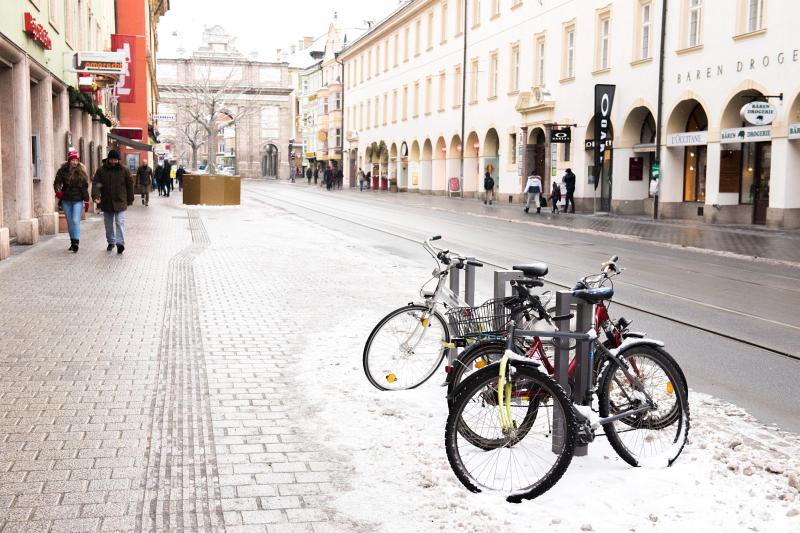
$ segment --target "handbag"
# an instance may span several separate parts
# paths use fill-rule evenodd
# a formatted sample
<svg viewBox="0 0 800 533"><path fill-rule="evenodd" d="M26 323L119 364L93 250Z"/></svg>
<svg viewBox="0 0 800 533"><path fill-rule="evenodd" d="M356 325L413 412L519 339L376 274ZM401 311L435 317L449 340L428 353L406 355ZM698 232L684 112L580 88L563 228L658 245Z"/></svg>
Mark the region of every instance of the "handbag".
<svg viewBox="0 0 800 533"><path fill-rule="evenodd" d="M547 201L544 195L541 195L540 198L540 207L546 207L548 206Z"/></svg>

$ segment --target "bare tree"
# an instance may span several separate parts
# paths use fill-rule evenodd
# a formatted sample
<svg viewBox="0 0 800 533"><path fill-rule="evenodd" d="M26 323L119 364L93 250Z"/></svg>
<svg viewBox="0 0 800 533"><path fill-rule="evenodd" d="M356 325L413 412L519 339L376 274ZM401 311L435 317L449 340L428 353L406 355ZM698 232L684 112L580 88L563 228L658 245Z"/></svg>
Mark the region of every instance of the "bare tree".
<svg viewBox="0 0 800 533"><path fill-rule="evenodd" d="M251 96L261 94L263 90L257 84L242 80L243 66L234 62L226 64L214 63L201 57L193 57L185 62L186 76L181 80L167 87L172 97L179 116L187 117L176 129L180 132L180 136L192 149L194 166L196 164L197 150L205 143L209 153L208 170L212 173L216 171L216 156L219 132L223 127L236 125L241 119L257 111L258 107L251 105Z"/></svg>
<svg viewBox="0 0 800 533"><path fill-rule="evenodd" d="M179 158L184 161L188 159L185 147L188 147L191 153L190 164L192 169L198 169L197 165L198 153L201 147L206 144L207 138L205 129L193 119L183 114L176 122L174 126L172 126L162 134L162 140L170 142L176 146L176 152L179 146L182 151Z"/></svg>

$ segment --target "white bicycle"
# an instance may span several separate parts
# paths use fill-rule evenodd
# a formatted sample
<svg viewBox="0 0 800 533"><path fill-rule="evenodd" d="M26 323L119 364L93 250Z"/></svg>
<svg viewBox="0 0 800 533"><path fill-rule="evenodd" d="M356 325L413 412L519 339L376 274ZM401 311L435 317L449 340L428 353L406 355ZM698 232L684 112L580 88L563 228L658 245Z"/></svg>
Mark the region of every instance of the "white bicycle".
<svg viewBox="0 0 800 533"><path fill-rule="evenodd" d="M379 321L368 337L363 354L363 368L369 382L380 390L402 390L415 388L429 379L441 364L448 350L453 347L448 323L441 311L453 307L461 307L469 305L449 288L447 282L452 268L463 269L468 265L480 267L482 263L433 246L431 242L442 238L434 235L421 244L437 263L431 278L420 287L422 302L410 303L391 312ZM432 292L425 289L435 279L437 287Z"/></svg>

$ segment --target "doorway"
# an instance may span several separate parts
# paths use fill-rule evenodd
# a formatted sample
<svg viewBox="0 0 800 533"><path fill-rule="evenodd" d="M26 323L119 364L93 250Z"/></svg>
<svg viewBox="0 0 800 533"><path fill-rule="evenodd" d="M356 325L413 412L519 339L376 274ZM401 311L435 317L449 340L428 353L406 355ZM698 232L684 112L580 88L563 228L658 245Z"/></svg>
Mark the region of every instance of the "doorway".
<svg viewBox="0 0 800 533"><path fill-rule="evenodd" d="M766 225L767 211L769 206L771 151L771 141L761 143L751 143L744 148L742 183L742 203L753 203L753 224Z"/></svg>

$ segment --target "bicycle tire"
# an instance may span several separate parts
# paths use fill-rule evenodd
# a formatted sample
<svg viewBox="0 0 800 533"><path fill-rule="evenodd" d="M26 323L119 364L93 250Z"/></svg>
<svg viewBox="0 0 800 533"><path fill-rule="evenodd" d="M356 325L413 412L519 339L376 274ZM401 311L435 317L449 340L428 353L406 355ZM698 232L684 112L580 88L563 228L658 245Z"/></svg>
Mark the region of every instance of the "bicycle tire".
<svg viewBox="0 0 800 533"><path fill-rule="evenodd" d="M507 501L517 503L524 499L532 499L546 492L561 478L568 467L573 456L577 438L577 430L574 413L565 393L561 387L533 365L514 361L509 363L514 367L511 377L513 390L526 391L536 390L542 392L542 397L560 417L552 416L553 424L548 424L552 417L535 417L541 422L537 428L527 428L522 436L510 435L506 444L488 449L476 447L464 437L460 429L461 423L473 416L465 413L472 405L484 409L487 404L480 405L482 398L490 398L495 392L500 364L493 364L471 375L458 389L446 423L445 434L445 444L448 460L454 473L462 484L472 492L491 490L504 493ZM499 464L504 461L508 466L530 464L532 459L540 460L553 456L552 465L544 467L541 475L534 474L527 478L521 473L508 479L503 479L499 486L492 486L478 478L488 462L474 463L485 458L491 465L489 474L508 471ZM489 405L490 412L483 418L500 419L496 401L494 406ZM531 453L527 448L538 445L547 451L541 455ZM560 440L554 453L553 434L560 434ZM488 430L496 433L498 429L496 425ZM515 480L523 486L514 486ZM544 438L537 437L541 431Z"/></svg>
<svg viewBox="0 0 800 533"><path fill-rule="evenodd" d="M613 449L623 460L632 466L671 466L681 453L687 441L690 422L688 391L684 376L672 357L651 346L639 345L623 351L620 355L630 362L637 361L640 369L644 367L643 360L648 360L663 373L663 377L655 377L652 371L649 376L638 370L637 377L653 399L658 401L659 410L629 416L603 425L605 433ZM626 400L633 404L638 401L632 393L637 387L626 379L615 360L609 359L599 381L598 398L600 417L604 418L620 412L625 408L621 405ZM665 449L657 452L655 440L664 444ZM643 445L638 451L633 448L638 441Z"/></svg>
<svg viewBox="0 0 800 533"><path fill-rule="evenodd" d="M439 367L447 350L441 346L441 342L450 342L450 336L446 321L442 315L436 311L432 312L427 306L419 304L410 304L394 310L381 319L371 332L365 344L362 359L362 364L364 372L371 385L380 390L403 390L412 389L419 386L430 378ZM428 325L423 327L423 333L431 328L432 323L437 322L441 332L441 337L433 340L439 345L435 356L430 359L431 366L423 365L420 375L413 374L410 379L406 379L404 374L402 380L396 378L397 373L391 369L385 368L380 368L384 362L376 357L373 344L380 333L386 329L388 324L395 318L411 313L418 313L422 316L428 315ZM409 359L414 353L399 353L402 349L402 340L398 345L398 358ZM394 379L390 381L391 375L395 375ZM390 361L397 361L397 359L390 359Z"/></svg>

